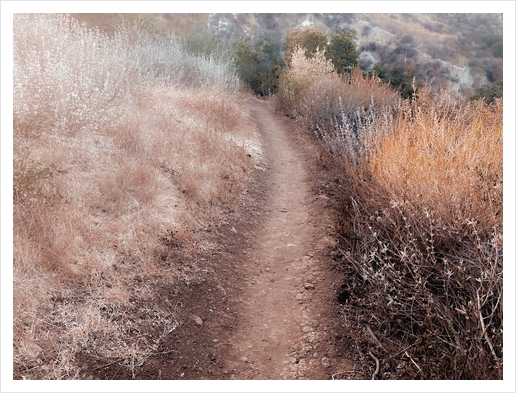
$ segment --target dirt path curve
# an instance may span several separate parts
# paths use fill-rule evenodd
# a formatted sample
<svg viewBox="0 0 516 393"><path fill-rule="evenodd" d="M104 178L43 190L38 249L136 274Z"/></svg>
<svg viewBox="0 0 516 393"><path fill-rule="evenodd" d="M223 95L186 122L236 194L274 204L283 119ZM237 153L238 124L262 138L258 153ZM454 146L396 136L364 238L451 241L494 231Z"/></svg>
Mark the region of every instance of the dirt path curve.
<svg viewBox="0 0 516 393"><path fill-rule="evenodd" d="M227 211L220 224L198 235L195 252L172 245L171 252L175 267L188 271L184 279L154 287L153 303L171 311L179 324L175 330L158 338L159 346L137 369L119 364L96 362L90 365L91 379L132 379L136 370L138 378L171 380L230 379L238 380L265 379L281 380L306 379L317 380L358 378L357 358L349 355L355 351L353 337L347 326L341 305L337 301L343 279L337 260L332 259L334 225L330 215L334 205L326 195L332 190L327 187L332 178L316 158L317 149L304 133L298 131L290 120L274 112L269 101L250 98L247 103L261 134L261 155L254 158L256 165L237 209ZM154 330L142 325L137 332L152 337ZM190 282L189 275L196 278Z"/></svg>
<svg viewBox="0 0 516 393"><path fill-rule="evenodd" d="M229 352L225 357L225 368L230 371L230 379L328 379L329 368L342 370L346 365L331 364L327 343L332 333L321 322L334 294L331 289L330 277L321 270L319 252L325 244L323 225L329 225L321 211L311 207L314 197L310 187L307 171L308 154L289 134L288 120L276 115L264 101L252 100L250 107L262 133L266 176L267 203L261 213L262 220L241 267L243 285L239 291L238 300L233 302L232 307L238 314L239 324L230 337L228 344Z"/></svg>

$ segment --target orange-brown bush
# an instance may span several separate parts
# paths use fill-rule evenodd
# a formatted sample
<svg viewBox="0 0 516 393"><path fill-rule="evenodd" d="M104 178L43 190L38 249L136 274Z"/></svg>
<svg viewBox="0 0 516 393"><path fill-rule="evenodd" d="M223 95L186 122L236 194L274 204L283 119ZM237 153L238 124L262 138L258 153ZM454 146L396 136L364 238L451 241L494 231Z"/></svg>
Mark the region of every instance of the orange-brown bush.
<svg viewBox="0 0 516 393"><path fill-rule="evenodd" d="M341 251L352 294L347 305L350 318L369 323L388 349L386 353L376 352L383 358L381 375L385 378L490 379L502 378L503 350L503 313L502 278L503 274L502 135L503 121L501 99L493 107L482 102L463 104L444 93L433 100L423 91L412 104L399 107L396 117L388 121L379 121L368 153L357 162L344 156L343 183L340 189L343 213L341 232L351 249ZM369 318L355 309L366 310Z"/></svg>
<svg viewBox="0 0 516 393"><path fill-rule="evenodd" d="M135 370L159 345L163 337L179 326L172 309L149 301L158 283L196 282L207 271L202 264L179 265L171 248L181 255L191 255L195 238L194 230L216 226L225 209L234 207L242 192L252 163L246 149L255 142L255 128L242 102L229 67L183 54L173 42L150 37L138 29L121 27L111 37L87 28L65 15L37 14L17 14L14 20L14 349L14 378L83 378L77 359L78 353L87 353L105 363L116 361ZM140 335L128 334L143 322L152 327L154 334ZM153 67L163 61L160 72Z"/></svg>

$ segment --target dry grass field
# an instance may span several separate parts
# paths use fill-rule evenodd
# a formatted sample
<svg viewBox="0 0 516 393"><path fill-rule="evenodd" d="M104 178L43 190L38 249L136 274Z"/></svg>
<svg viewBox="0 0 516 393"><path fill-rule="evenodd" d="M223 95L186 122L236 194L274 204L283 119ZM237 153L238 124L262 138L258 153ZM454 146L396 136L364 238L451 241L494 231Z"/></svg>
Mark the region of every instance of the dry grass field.
<svg viewBox="0 0 516 393"><path fill-rule="evenodd" d="M140 362L157 344L158 338L135 337L132 318L136 300L153 296L153 287L158 282L196 281L204 266L183 266L169 254L169 242L187 251L196 247L196 231L216 226L223 213L236 205L241 194L259 144L255 127L237 89L238 83L229 66L185 55L180 48L146 32L144 19L121 25L111 35L90 29L65 15L17 14L14 21L14 354L15 378L80 378L76 356L81 350L101 358ZM164 335L178 326L171 311L152 307L144 312L145 323L162 325Z"/></svg>

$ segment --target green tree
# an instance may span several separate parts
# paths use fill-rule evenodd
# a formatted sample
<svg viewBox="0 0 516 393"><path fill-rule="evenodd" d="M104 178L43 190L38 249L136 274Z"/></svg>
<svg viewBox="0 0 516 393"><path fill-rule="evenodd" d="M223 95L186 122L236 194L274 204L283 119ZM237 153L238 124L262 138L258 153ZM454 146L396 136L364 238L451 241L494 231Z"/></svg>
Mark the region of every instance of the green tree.
<svg viewBox="0 0 516 393"><path fill-rule="evenodd" d="M258 53L252 49L250 43L246 42L240 42L237 46L234 59L240 79L249 87L252 88L253 82L253 78L256 71L256 67L258 60Z"/></svg>
<svg viewBox="0 0 516 393"><path fill-rule="evenodd" d="M303 27L294 29L288 32L284 42L285 58L285 63L290 64L292 54L298 46L303 48L306 50L305 55L308 58L312 58L318 49L321 51L327 49L328 41L325 33L312 26L313 27Z"/></svg>
<svg viewBox="0 0 516 393"><path fill-rule="evenodd" d="M337 33L332 36L326 55L327 59L331 59L337 72L341 74L350 70L350 68L357 64L360 53L357 49L352 37L350 33L344 32Z"/></svg>
<svg viewBox="0 0 516 393"><path fill-rule="evenodd" d="M399 90L400 95L404 98L412 98L414 94L420 87L416 80L416 69L415 65L411 64L404 70L400 85Z"/></svg>
<svg viewBox="0 0 516 393"><path fill-rule="evenodd" d="M265 95L272 94L277 91L279 76L284 64L280 54L280 45L276 43L263 39L259 39L253 43L249 40L240 42L237 46L234 56L234 61L239 75L242 81L256 94Z"/></svg>
<svg viewBox="0 0 516 393"><path fill-rule="evenodd" d="M415 64L409 64L406 68L401 65L392 64L388 66L383 66L378 62L373 68L372 73L379 78L386 82L389 82L392 87L397 90L401 97L408 99L413 97L414 93L419 89L423 87L423 85L417 78L414 86L414 80L417 75L417 70Z"/></svg>

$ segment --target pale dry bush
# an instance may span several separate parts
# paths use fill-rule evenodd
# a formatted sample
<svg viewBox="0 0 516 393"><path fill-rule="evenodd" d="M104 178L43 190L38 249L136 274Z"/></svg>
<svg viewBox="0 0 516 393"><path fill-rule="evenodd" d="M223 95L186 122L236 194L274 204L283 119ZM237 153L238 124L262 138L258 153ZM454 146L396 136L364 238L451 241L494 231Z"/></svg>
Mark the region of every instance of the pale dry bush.
<svg viewBox="0 0 516 393"><path fill-rule="evenodd" d="M52 379L83 378L79 357L103 364L115 361L135 373L151 353L155 353L165 336L178 327L173 306L152 303L158 283L175 286L181 281L189 283L204 279L206 267L199 263L178 265L175 258L178 254L187 261L197 241L194 232L218 225L218 219L229 209L234 209L243 190L252 162L248 154L250 144L256 142L256 129L237 92L236 78L228 66L183 55L178 46L159 37L154 39L134 26L119 27L111 36L87 28L65 15L21 14L14 17L14 166L13 192L14 206L14 377ZM136 336L143 322L150 330Z"/></svg>
<svg viewBox="0 0 516 393"><path fill-rule="evenodd" d="M59 14L16 14L15 19L14 50L14 122L23 132L39 133L48 126L61 132L74 132L87 127L93 129L118 124L125 108L121 103L136 99L133 94L139 94L144 80L150 78L166 83L190 86L222 86L231 90L238 90L238 78L229 64L210 59L194 57L182 51L179 41L165 36L147 34L137 22L121 25L110 35L86 27L67 15Z"/></svg>
<svg viewBox="0 0 516 393"><path fill-rule="evenodd" d="M292 58L289 66L279 80L278 93L277 97L279 106L286 114L295 117L299 116L297 105L299 98L303 96L303 92L313 83L320 80L324 80L330 77L335 71L334 67L331 61L326 59L324 50L322 51L317 50L311 59L305 56L306 49L298 46L292 54Z"/></svg>
<svg viewBox="0 0 516 393"><path fill-rule="evenodd" d="M396 93L378 79L374 77L364 77L359 68L355 68L348 74L342 75L334 74L329 77L315 82L306 90L299 101L297 112L303 114L298 117L304 125L313 132L316 137L323 140L332 151L338 155L345 155L357 161L362 156L366 154L371 140L377 132L377 124L380 119L384 121L391 118L399 105L399 99Z"/></svg>
<svg viewBox="0 0 516 393"><path fill-rule="evenodd" d="M127 69L127 39L121 34L117 34L112 38L95 31L87 30L67 15L35 14L17 14L14 18L14 122L19 131L38 134L50 128L62 132L75 132L86 126L93 128L98 128L117 119L119 115L117 108L134 77Z"/></svg>
<svg viewBox="0 0 516 393"><path fill-rule="evenodd" d="M150 76L168 83L185 86L198 87L222 86L235 92L239 87L239 81L234 66L225 58L213 55L208 57L200 56L195 56L183 49L180 39L163 35L149 34L141 34L141 25L135 22L122 31L126 33L131 41L129 57L136 67L143 75Z"/></svg>
<svg viewBox="0 0 516 393"><path fill-rule="evenodd" d="M329 149L338 155L344 155L357 161L367 151L369 142L374 136L377 130L376 124L378 119L391 118L396 107L400 105L397 94L377 78L373 77L364 77L359 68L355 68L348 74L340 75L336 73L331 62L324 57L324 52L317 51L313 58L306 58L304 48L299 48L294 52L290 68L281 76L279 87L277 101L279 109L288 115L293 117L303 126L313 132L314 136L323 141Z"/></svg>
<svg viewBox="0 0 516 393"><path fill-rule="evenodd" d="M464 104L445 93L432 99L423 91L411 105L400 111L382 132L376 134L374 148L357 164L346 158L344 168L345 180L341 188L344 219L349 220L342 231L352 250L343 252L351 292L350 307L359 305L375 315L374 319L363 317L390 350L388 354L376 353L383 358L382 369L385 378L457 379L502 379L503 353L503 212L502 143L503 115L501 99L493 107L480 102ZM396 358L392 353L402 354L405 347L410 357Z"/></svg>

